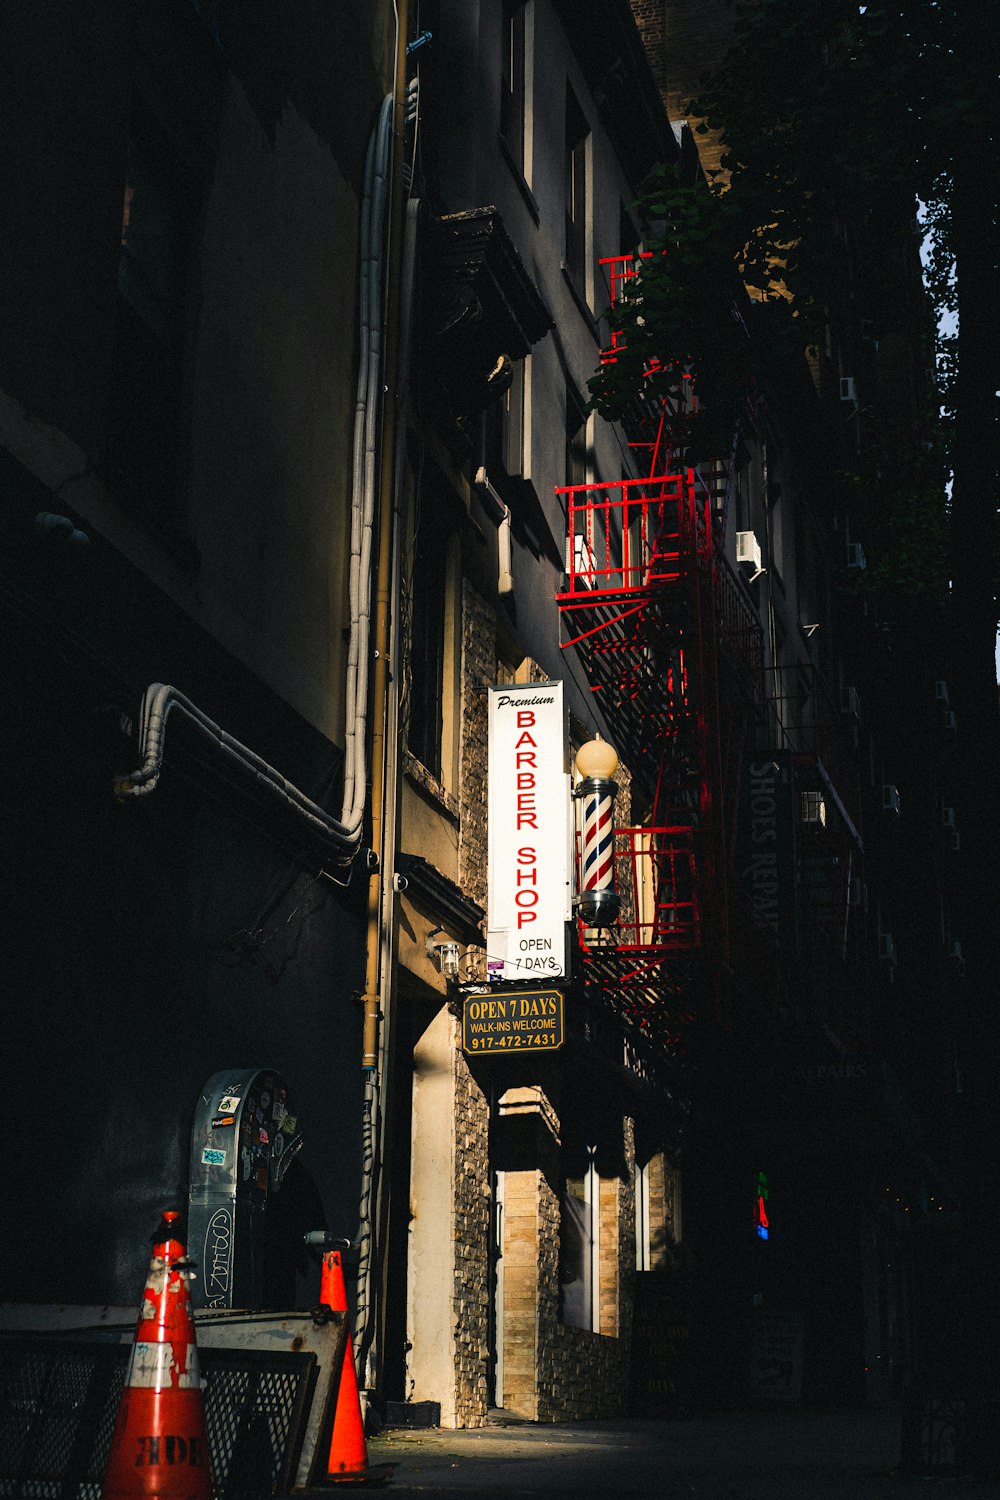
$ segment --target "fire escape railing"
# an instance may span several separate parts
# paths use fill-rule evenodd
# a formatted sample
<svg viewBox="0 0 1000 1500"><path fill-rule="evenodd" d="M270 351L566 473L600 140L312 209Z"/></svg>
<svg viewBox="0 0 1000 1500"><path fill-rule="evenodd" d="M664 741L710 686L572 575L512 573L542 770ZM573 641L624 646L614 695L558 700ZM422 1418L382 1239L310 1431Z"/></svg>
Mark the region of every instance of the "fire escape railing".
<svg viewBox="0 0 1000 1500"><path fill-rule="evenodd" d="M685 1031L697 1009L695 975L705 954L719 972L728 965L725 882L726 847L735 826L736 786L749 723L763 710L763 646L760 625L743 585L726 560L715 532L724 526L725 496L718 493L726 465L708 465L703 473L672 458L671 443L695 403L691 379L678 367L673 394L653 402L640 395L629 434L635 455L645 454L650 477L559 488L567 519L566 579L557 598L565 630L564 648L575 648L602 712L632 775L633 803L646 811L646 821L617 829L614 863L621 912L612 928L579 930L585 981L606 992L621 1011L668 1051L683 1047ZM629 295L643 257L621 256L604 261L613 307ZM623 345L615 332L601 361L614 362Z"/></svg>
<svg viewBox="0 0 1000 1500"><path fill-rule="evenodd" d="M698 798L698 740L694 723L699 711L693 688L700 656L700 620L689 606L711 552L709 494L689 470L645 480L629 480L561 489L567 508L567 585L557 598L566 628L565 646L575 646L603 710L634 761L632 769L661 826L675 821L678 808L690 809Z"/></svg>
<svg viewBox="0 0 1000 1500"><path fill-rule="evenodd" d="M725 777L733 769L732 729L739 716L727 712L725 737L719 731L718 653L736 693L752 716L762 701L762 645L759 625L741 584L714 543L711 492L691 467L651 477L562 488L567 517L566 582L558 600L566 631L565 647L575 646L602 710L632 769L637 800L650 808L647 822L617 829L614 873L622 911L611 930L579 930L585 977L612 994L620 1008L643 1026L654 1024L676 1040L679 1010L691 1005L684 965L702 950L713 925L719 858L715 830L722 816Z"/></svg>

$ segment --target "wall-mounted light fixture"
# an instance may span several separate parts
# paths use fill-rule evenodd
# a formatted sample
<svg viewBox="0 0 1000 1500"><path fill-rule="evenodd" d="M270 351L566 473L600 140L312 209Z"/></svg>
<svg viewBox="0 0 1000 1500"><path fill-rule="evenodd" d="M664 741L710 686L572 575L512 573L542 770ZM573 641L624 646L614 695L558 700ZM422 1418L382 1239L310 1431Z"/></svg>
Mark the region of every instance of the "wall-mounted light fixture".
<svg viewBox="0 0 1000 1500"><path fill-rule="evenodd" d="M457 942L450 940L435 943L434 938L444 930L438 926L428 934L425 943L425 955L434 962L445 981L454 982L459 978L460 948Z"/></svg>

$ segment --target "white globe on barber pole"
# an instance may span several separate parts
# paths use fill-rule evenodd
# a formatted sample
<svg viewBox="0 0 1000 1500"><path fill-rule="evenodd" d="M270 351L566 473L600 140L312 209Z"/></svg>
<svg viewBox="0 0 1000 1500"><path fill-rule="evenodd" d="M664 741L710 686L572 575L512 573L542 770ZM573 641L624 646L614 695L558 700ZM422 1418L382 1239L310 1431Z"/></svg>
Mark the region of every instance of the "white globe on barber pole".
<svg viewBox="0 0 1000 1500"><path fill-rule="evenodd" d="M566 724L561 681L489 688L488 877L487 965L491 982L562 978L566 973L566 924L572 915L571 862L572 829L570 780L566 762Z"/></svg>

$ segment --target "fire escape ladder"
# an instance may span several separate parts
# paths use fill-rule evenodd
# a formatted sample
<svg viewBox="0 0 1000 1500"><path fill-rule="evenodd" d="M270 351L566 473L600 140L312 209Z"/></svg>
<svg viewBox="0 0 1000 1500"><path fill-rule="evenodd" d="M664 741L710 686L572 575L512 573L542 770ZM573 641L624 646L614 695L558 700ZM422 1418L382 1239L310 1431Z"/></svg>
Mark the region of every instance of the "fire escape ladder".
<svg viewBox="0 0 1000 1500"><path fill-rule="evenodd" d="M634 451L648 454L648 477L562 488L568 517L567 580L557 598L565 629L564 647L573 646L633 776L633 801L649 810L645 824L616 829L615 879L621 905L615 925L602 931L580 928L584 982L607 993L622 1015L669 1053L681 1052L695 1014L707 999L722 1022L729 1016L731 986L726 888L728 848L733 846L741 761L751 723L763 706L763 654L760 627L743 586L717 544L718 515L724 512L733 483L739 431L728 458L700 471L676 461L671 446L678 420L696 405L688 377L679 372L677 399L637 402L627 433ZM629 256L607 260L613 305L627 293L638 262ZM602 359L613 360L622 344L614 334Z"/></svg>
<svg viewBox="0 0 1000 1500"><path fill-rule="evenodd" d="M700 874L707 798L704 597L710 586L710 509L692 470L686 469L634 480L569 488L565 492L569 527L566 586L559 598L569 644L575 645L607 719L629 751L638 795L651 811L646 825L618 828L615 852L616 883L621 901L621 917L610 932L580 931L586 981L612 994L620 1011L638 1027L677 1047L684 1032L676 1011L687 991L682 978L702 943L705 886Z"/></svg>

